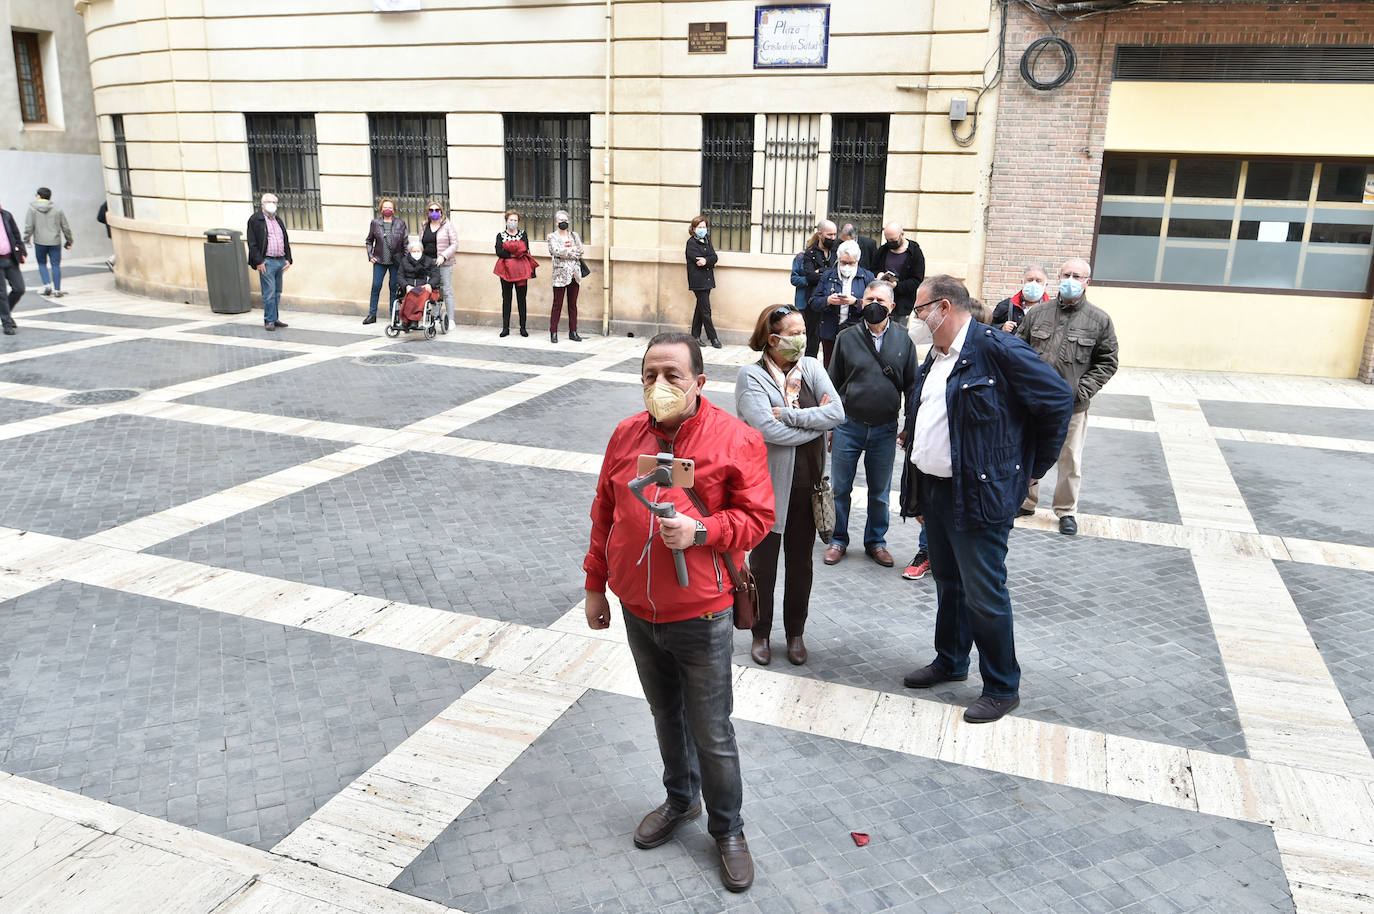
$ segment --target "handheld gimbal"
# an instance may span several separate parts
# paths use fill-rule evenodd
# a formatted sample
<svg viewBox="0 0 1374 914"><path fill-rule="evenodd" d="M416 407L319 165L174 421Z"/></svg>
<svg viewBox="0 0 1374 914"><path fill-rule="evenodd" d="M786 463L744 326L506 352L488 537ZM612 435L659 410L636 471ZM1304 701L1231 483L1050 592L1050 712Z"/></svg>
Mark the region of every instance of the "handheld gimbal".
<svg viewBox="0 0 1374 914"><path fill-rule="evenodd" d="M644 471L643 463L651 459L656 463L652 471L638 477L627 484L631 492L651 513L660 518L674 518L677 514L676 506L669 502L651 502L643 495L643 490L651 484L664 488L682 484L677 465L686 465L690 472L690 461L676 461L672 454L660 453L651 458L646 455L641 458L640 472ZM689 582L683 549L672 549L677 579L680 586L687 587ZM690 486L692 481L687 481L686 485Z"/></svg>

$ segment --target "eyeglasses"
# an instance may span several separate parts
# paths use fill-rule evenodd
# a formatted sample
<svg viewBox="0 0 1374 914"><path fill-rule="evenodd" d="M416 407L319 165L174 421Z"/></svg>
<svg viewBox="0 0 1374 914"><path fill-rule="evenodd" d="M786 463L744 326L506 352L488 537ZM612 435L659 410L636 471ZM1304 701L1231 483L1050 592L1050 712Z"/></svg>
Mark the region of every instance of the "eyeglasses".
<svg viewBox="0 0 1374 914"><path fill-rule="evenodd" d="M428 210L431 213L442 213L442 210L438 208L433 208Z"/></svg>
<svg viewBox="0 0 1374 914"><path fill-rule="evenodd" d="M913 307L913 312L917 317L921 317L921 312L939 304L939 303L945 299L940 299L936 300L931 300L925 303L918 303Z"/></svg>
<svg viewBox="0 0 1374 914"><path fill-rule="evenodd" d="M1073 272L1071 271L1065 271L1060 274L1061 278L1072 278L1081 281L1088 278L1089 274Z"/></svg>

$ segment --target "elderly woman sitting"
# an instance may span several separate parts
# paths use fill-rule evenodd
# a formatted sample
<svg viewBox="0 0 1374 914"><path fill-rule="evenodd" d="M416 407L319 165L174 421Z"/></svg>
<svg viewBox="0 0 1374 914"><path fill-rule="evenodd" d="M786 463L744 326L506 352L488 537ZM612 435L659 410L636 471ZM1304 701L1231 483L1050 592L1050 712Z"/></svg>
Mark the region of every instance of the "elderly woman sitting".
<svg viewBox="0 0 1374 914"><path fill-rule="evenodd" d="M837 250L837 265L823 274L811 294L807 307L821 312L819 331L822 344L824 366L829 367L839 330L860 322L864 290L874 277L871 272L859 266L861 251L857 241L850 240L842 243Z"/></svg>

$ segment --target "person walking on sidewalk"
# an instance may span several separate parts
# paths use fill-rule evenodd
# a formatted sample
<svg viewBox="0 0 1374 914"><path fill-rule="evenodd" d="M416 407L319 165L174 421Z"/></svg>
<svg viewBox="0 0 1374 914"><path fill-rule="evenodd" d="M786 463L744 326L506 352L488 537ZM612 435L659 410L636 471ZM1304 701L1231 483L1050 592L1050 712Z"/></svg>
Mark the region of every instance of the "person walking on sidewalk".
<svg viewBox="0 0 1374 914"><path fill-rule="evenodd" d="M288 232L284 224L277 218L278 200L275 194L266 193L261 196L261 209L250 216L247 223L248 265L259 273L263 309L264 329L271 332L288 326L279 319L279 305L285 271L291 267L292 261Z"/></svg>
<svg viewBox="0 0 1374 914"><path fill-rule="evenodd" d="M25 286L20 267L28 258L21 232L12 214L0 206L0 323L4 335L16 335L16 326L11 313L25 293Z"/></svg>
<svg viewBox="0 0 1374 914"><path fill-rule="evenodd" d="M63 210L51 202L51 189L41 186L37 191L36 199L28 208L23 238L26 243L32 241L38 266L40 278L44 285L41 295L59 298L66 294L61 287L61 263L63 251L72 249L73 238L70 226Z"/></svg>
<svg viewBox="0 0 1374 914"><path fill-rule="evenodd" d="M584 561L587 622L594 631L611 626L607 584L620 597L628 645L653 717L664 770L665 802L646 815L634 832L634 845L644 850L665 844L680 825L700 815L703 799L708 815L707 830L716 843L724 886L735 893L749 889L754 877L753 861L743 833L741 765L732 722L733 595L728 582L719 585L723 562L739 565L774 525L774 497L762 435L701 396L706 380L701 349L694 337L681 333L661 333L650 341L641 365L645 410L619 423L607 445L592 505L590 545ZM694 486L654 489L653 498L675 504L676 517L656 518L627 488L638 475L639 456L666 452L696 461ZM687 587L678 583L672 550L680 551L687 573Z"/></svg>

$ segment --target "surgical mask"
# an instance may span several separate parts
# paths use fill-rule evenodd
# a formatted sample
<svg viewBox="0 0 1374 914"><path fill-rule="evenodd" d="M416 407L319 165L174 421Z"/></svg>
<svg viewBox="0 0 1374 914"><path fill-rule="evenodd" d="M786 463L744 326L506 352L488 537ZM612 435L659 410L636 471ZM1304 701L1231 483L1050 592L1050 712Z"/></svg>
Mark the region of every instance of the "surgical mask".
<svg viewBox="0 0 1374 914"><path fill-rule="evenodd" d="M1040 301L1043 297L1045 289L1042 283L1034 281L1027 281L1022 288L1023 301L1036 302Z"/></svg>
<svg viewBox="0 0 1374 914"><path fill-rule="evenodd" d="M567 230L569 227L569 222L565 220L563 221L559 221L557 224L558 229L563 230Z"/></svg>
<svg viewBox="0 0 1374 914"><path fill-rule="evenodd" d="M1060 288L1060 298L1069 301L1076 301L1083 293L1084 287L1082 281L1069 277L1065 277L1061 279Z"/></svg>
<svg viewBox="0 0 1374 914"><path fill-rule="evenodd" d="M857 274L857 265L841 265L836 269L839 276L846 280L850 280Z"/></svg>
<svg viewBox="0 0 1374 914"><path fill-rule="evenodd" d="M383 216L388 218L393 216L394 212L394 209L389 207L381 209Z"/></svg>
<svg viewBox="0 0 1374 914"><path fill-rule="evenodd" d="M428 215L429 220L437 222L442 218L442 212L432 211Z"/></svg>
<svg viewBox="0 0 1374 914"><path fill-rule="evenodd" d="M775 334L778 339L777 350L779 356L785 360L796 361L804 355L807 343L807 337L804 333L788 337Z"/></svg>
<svg viewBox="0 0 1374 914"><path fill-rule="evenodd" d="M506 231L510 234L515 234L518 229L518 221L508 221L506 224Z"/></svg>
<svg viewBox="0 0 1374 914"><path fill-rule="evenodd" d="M708 229L706 227L698 226L694 231L695 236L700 239L704 239L708 233Z"/></svg>
<svg viewBox="0 0 1374 914"><path fill-rule="evenodd" d="M891 251L895 251L901 244L900 240L888 240L885 244L886 248Z"/></svg>
<svg viewBox="0 0 1374 914"><path fill-rule="evenodd" d="M268 214L275 214L278 208L276 203L264 203L263 208L264 212Z"/></svg>
<svg viewBox="0 0 1374 914"><path fill-rule="evenodd" d="M928 314L924 320L927 328L930 332L933 340L935 334L945 321L947 314L941 313L939 321L933 324L930 321L931 314ZM932 307L931 312L934 313L938 305Z"/></svg>
<svg viewBox="0 0 1374 914"><path fill-rule="evenodd" d="M658 422L670 421L679 417L686 409L688 393L673 385L663 382L657 382L644 389L644 403L649 414ZM694 382L689 391L696 387Z"/></svg>
<svg viewBox="0 0 1374 914"><path fill-rule="evenodd" d="M879 301L874 301L865 305L862 314L864 320L871 325L876 325L880 324L887 319L889 312L885 305Z"/></svg>
<svg viewBox="0 0 1374 914"><path fill-rule="evenodd" d="M828 250L832 250L836 246L837 240L834 238L823 238L822 243L823 247Z"/></svg>
<svg viewBox="0 0 1374 914"><path fill-rule="evenodd" d="M411 250L409 253L411 258L418 261L422 258L423 254L423 250Z"/></svg>

